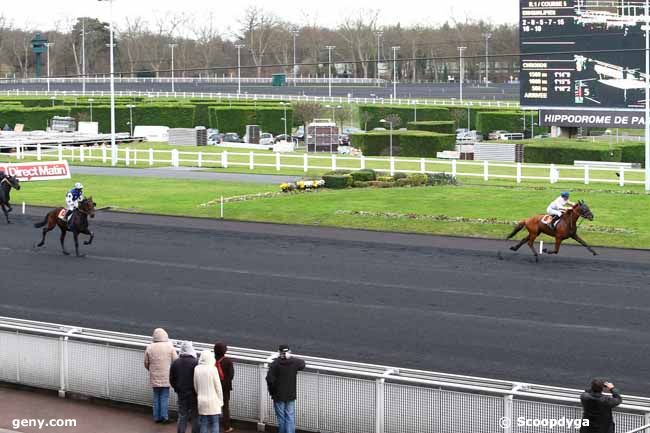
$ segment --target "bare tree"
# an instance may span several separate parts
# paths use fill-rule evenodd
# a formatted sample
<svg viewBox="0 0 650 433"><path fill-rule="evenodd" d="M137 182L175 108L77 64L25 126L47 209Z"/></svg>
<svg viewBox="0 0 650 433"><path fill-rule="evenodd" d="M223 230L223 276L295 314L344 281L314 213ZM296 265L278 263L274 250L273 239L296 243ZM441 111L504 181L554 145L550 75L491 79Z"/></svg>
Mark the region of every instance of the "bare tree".
<svg viewBox="0 0 650 433"><path fill-rule="evenodd" d="M262 72L262 66L264 61L264 57L271 43L271 35L276 30L278 23L277 18L260 7L255 6L251 6L246 9L243 18L238 22L241 26L239 37L240 41L245 41L254 65L257 66L257 76L261 78Z"/></svg>
<svg viewBox="0 0 650 433"><path fill-rule="evenodd" d="M369 64L369 60L373 57L374 49L375 34L379 12L368 10L360 10L358 14L355 18L346 18L343 23L339 28L339 33L346 43L348 48L346 53L355 65L355 69L361 68L363 78L368 78Z"/></svg>

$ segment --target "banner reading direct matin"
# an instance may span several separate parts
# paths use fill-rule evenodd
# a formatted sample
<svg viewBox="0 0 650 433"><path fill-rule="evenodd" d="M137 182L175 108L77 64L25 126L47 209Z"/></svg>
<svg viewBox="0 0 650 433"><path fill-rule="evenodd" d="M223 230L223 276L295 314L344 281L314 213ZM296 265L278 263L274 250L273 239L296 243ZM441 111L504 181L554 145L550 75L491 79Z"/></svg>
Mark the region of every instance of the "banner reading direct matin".
<svg viewBox="0 0 650 433"><path fill-rule="evenodd" d="M4 171L8 175L15 176L21 181L42 181L64 179L70 179L71 175L68 163L67 161L57 161L55 162L32 162L12 164L0 163L0 171Z"/></svg>

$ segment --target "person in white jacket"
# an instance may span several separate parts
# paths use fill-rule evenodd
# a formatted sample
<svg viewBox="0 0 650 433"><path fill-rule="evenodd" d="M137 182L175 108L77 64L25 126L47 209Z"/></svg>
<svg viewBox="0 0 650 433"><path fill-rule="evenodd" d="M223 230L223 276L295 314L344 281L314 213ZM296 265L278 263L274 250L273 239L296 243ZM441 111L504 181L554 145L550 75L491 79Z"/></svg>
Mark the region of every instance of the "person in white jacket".
<svg viewBox="0 0 650 433"><path fill-rule="evenodd" d="M563 192L563 193L552 202L551 202L547 208L547 214L551 215L554 217L551 223L551 226L555 226L555 224L560 218L567 209L575 204L568 200L570 196L569 192Z"/></svg>
<svg viewBox="0 0 650 433"><path fill-rule="evenodd" d="M211 350L204 350L201 354L199 362L194 371L194 385L197 395L198 409L200 428L200 433L219 433L219 418L222 412L223 400L223 396L220 378L218 370L215 366L216 362L214 354Z"/></svg>

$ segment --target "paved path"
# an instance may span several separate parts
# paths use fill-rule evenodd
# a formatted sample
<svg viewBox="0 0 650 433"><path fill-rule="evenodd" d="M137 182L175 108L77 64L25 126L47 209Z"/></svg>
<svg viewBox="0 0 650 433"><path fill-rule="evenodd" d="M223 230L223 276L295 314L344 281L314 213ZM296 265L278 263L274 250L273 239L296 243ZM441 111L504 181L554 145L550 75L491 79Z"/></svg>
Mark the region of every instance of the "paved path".
<svg viewBox="0 0 650 433"><path fill-rule="evenodd" d="M128 406L58 398L55 393L17 389L6 387L0 387L0 433L44 433L176 433L176 424L161 425L154 423L151 418L149 409L142 407ZM21 420L40 420L48 423L52 420L76 420L76 427L44 427L40 429L34 426L15 429L13 423ZM256 431L249 425L242 424L237 426L236 433L252 433Z"/></svg>
<svg viewBox="0 0 650 433"><path fill-rule="evenodd" d="M295 181L301 177L281 175L266 175L212 172L203 170L196 168L146 168L136 169L124 168L104 167L72 166L71 170L73 174L114 176L133 177L147 177L168 178L198 180L210 180L230 182L236 182L270 184L278 184L289 181Z"/></svg>
<svg viewBox="0 0 650 433"><path fill-rule="evenodd" d="M31 248L39 233L31 226L35 217L15 215L16 225L0 225L0 263L13 271L0 281L0 315L144 334L161 325L168 328L171 337L210 342L218 338L237 346L273 350L279 343L290 342L297 353L487 377L581 388L594 376L604 376L616 382L625 392L646 395L650 386L650 365L643 354L650 343L647 321L650 311L650 251L603 249L596 259L580 248L567 246L560 257L545 257L535 265L527 252L510 253L506 242L318 228L137 215L101 212L93 222L97 237L84 260L60 255L56 236L51 236L45 249L36 251Z"/></svg>

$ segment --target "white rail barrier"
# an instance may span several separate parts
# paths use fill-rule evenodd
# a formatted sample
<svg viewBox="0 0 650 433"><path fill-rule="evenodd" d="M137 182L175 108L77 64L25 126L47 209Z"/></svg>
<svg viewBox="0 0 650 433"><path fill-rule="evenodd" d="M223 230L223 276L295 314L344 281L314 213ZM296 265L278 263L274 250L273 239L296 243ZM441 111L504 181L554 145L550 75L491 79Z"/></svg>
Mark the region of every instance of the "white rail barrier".
<svg viewBox="0 0 650 433"><path fill-rule="evenodd" d="M114 91L115 96L120 97L178 98L199 98L241 100L270 100L300 102L337 103L390 105L405 105L446 106L519 108L519 103L510 101L460 101L456 99L426 99L378 98L336 97L278 94L261 94L209 92L163 92L141 91ZM80 90L62 91L52 91L2 90L0 95L13 96L61 96L110 97L110 91L88 91L84 93Z"/></svg>
<svg viewBox="0 0 650 433"><path fill-rule="evenodd" d="M112 150L109 146L85 146L43 145L38 144L19 144L12 146L0 145L0 150L11 151L0 155L11 160L67 160L73 164L102 165L140 167L149 166L223 168L239 167L249 170L262 168L295 173L308 173L312 171L371 168L389 173L424 174L447 173L455 177L479 178L484 181L505 180L520 183L527 180L547 182L553 184L560 182L575 182L587 185L593 183L604 183L621 186L644 184L645 171L641 169L618 168L614 166L586 165L578 166L561 166L553 164L529 164L487 161L472 161L416 158L356 157L333 154L301 153L282 154L269 152L265 153L249 151L218 150L210 147L200 152L175 149L163 150L150 148L119 146Z"/></svg>
<svg viewBox="0 0 650 433"><path fill-rule="evenodd" d="M553 431L535 426L519 426L518 419L580 419L583 413L579 405L580 390L521 383L303 356L307 363L307 370L300 374L298 383L297 424L300 429L317 432L374 433L442 433L477 432L536 433ZM144 348L150 341L150 337L47 323L0 317L0 381L56 390L64 397L67 392L116 401L145 405L151 405L151 391L142 361ZM273 352L231 347L228 355L234 360L236 372L231 407L233 418L258 423L258 427L277 424L266 388L265 377ZM619 431L635 431L650 423L650 398L624 396L624 404L615 410L614 419ZM504 429L500 422L504 416L510 418L512 425ZM209 344L195 343L197 350L212 349ZM176 403L175 396L171 397L172 408Z"/></svg>
<svg viewBox="0 0 650 433"><path fill-rule="evenodd" d="M172 79L171 77L116 77L114 81L117 84L134 84L169 83L173 82L179 84L189 83L190 84L198 83L203 84L238 84L239 81L237 77L176 77ZM366 78L332 78L331 82L336 85L385 85L390 83L384 79ZM0 78L0 85L5 84L47 84L48 78ZM300 85L311 84L328 84L331 80L328 78L294 78L290 76L286 76L287 83L295 83ZM81 77L65 78L57 78L53 77L49 79L51 84L57 83L62 84L80 84L84 81ZM252 78L241 77L241 84L259 84L272 85L272 78ZM100 77L87 77L85 80L86 84L109 84L111 79L107 76Z"/></svg>

